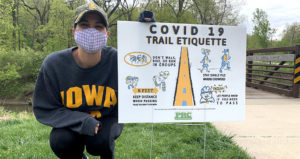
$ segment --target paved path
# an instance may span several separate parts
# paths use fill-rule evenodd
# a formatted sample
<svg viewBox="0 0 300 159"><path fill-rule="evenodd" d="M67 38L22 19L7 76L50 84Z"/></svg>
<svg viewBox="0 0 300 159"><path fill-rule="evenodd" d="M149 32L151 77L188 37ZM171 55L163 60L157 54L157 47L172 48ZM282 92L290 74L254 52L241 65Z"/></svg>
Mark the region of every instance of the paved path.
<svg viewBox="0 0 300 159"><path fill-rule="evenodd" d="M251 155L257 159L300 159L300 98L291 98L265 92L250 88L247 88L246 99L246 103L245 122L219 122L213 123L216 127L218 129L225 134L230 135L234 135L234 141Z"/></svg>

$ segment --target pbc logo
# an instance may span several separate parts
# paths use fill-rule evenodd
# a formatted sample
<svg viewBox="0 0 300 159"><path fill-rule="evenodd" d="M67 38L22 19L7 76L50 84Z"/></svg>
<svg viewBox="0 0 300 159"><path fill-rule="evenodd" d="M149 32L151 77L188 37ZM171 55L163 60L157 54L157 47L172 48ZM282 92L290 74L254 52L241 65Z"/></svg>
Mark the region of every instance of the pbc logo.
<svg viewBox="0 0 300 159"><path fill-rule="evenodd" d="M192 120L192 113L190 112L176 112L175 116L175 120Z"/></svg>
<svg viewBox="0 0 300 159"><path fill-rule="evenodd" d="M124 58L125 63L127 63L129 65L137 67L145 66L151 63L151 56L143 52L132 52L127 54L126 54Z"/></svg>

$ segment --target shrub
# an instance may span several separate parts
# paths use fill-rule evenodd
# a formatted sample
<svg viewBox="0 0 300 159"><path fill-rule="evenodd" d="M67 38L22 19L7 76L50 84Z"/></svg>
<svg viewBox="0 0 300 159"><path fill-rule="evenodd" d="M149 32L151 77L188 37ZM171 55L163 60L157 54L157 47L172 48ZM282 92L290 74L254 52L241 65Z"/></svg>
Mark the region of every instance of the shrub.
<svg viewBox="0 0 300 159"><path fill-rule="evenodd" d="M27 48L28 49L22 49L19 51L12 51L14 50L8 51L0 50L0 87L5 89L0 89L0 98L7 97L11 97L22 94L26 91L23 87L26 87L26 89L33 89L33 85L32 85L35 81L41 65L44 58L49 54L46 52L41 52L32 50ZM27 86L32 86L30 88Z"/></svg>
<svg viewBox="0 0 300 159"><path fill-rule="evenodd" d="M2 68L0 68L0 87L3 89L0 89L0 96L5 98L9 95L15 95L15 89L16 89L18 84L17 80L20 79L21 76L20 75L17 71L17 66L13 64L8 63L7 65L6 65Z"/></svg>

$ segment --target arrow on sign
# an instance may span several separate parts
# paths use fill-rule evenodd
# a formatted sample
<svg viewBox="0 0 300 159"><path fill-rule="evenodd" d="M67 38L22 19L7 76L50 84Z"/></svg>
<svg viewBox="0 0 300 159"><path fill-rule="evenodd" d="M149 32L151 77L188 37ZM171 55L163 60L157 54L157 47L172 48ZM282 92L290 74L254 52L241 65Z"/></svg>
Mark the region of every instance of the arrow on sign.
<svg viewBox="0 0 300 159"><path fill-rule="evenodd" d="M134 93L134 94L141 93L153 93L157 94L159 90L155 87L156 88L136 88L136 87L132 89Z"/></svg>

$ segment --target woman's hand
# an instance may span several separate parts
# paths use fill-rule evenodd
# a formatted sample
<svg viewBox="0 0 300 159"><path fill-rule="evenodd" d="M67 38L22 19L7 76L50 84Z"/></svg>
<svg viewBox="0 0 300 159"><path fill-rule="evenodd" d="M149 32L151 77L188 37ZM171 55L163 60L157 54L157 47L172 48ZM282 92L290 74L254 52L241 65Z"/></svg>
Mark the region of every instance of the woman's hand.
<svg viewBox="0 0 300 159"><path fill-rule="evenodd" d="M94 130L95 136L98 132L98 128L99 130L100 123L98 123L95 128L95 132Z"/></svg>

